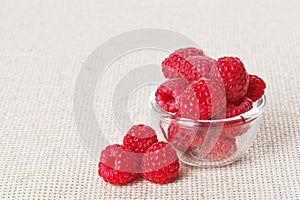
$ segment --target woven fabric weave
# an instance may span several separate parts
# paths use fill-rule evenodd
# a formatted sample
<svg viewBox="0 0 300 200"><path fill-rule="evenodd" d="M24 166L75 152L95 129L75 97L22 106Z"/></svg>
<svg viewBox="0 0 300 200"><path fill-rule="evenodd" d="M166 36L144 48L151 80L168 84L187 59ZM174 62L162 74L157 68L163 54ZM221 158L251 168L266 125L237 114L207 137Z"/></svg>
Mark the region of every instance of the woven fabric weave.
<svg viewBox="0 0 300 200"><path fill-rule="evenodd" d="M32 1L0 0L0 165L0 199L155 199L300 199L300 80L300 27L298 23L300 16L298 0L285 1L273 0L260 1L256 0L247 2L234 0L224 1L184 1L160 0L144 1L132 0L128 1L94 0L85 2L77 0L67 1ZM249 71L262 76L268 84L267 99L267 106L258 135L248 153L240 160L226 167L207 169L197 168L181 165L180 175L175 182L161 186L140 180L126 186L118 187L107 184L97 175L97 160L89 154L86 148L81 142L77 132L73 114L73 95L76 78L84 61L93 50L104 41L122 32L144 27L166 28L184 34L196 41L209 56L216 57L231 55L238 56L243 60ZM98 83L95 93L95 111L101 130L118 140L123 133L116 127L110 107L114 85L134 66L142 64L147 60L153 62L160 61L167 54L150 51L141 51L118 60L106 74L105 78ZM134 122L148 122L149 118L143 104L148 89L141 89L132 95L130 114Z"/></svg>

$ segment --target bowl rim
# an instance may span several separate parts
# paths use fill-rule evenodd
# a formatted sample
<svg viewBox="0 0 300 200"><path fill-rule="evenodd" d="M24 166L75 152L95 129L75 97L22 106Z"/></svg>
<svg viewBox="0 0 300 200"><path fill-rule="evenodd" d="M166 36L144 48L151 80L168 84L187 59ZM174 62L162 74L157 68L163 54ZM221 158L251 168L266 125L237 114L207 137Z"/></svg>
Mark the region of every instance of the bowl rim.
<svg viewBox="0 0 300 200"><path fill-rule="evenodd" d="M187 118L177 117L176 117L174 113L167 112L162 109L161 107L156 104L155 97L155 90L150 93L148 102L151 109L158 117L165 120L172 119L177 119L175 120L179 122L196 123L196 124L203 123L217 123L234 122L242 120L245 124L245 122L249 122L261 116L261 115L265 109L266 103L266 96L265 94L259 99L253 103L253 108L246 112L240 115L229 118L220 119L204 120L195 120Z"/></svg>

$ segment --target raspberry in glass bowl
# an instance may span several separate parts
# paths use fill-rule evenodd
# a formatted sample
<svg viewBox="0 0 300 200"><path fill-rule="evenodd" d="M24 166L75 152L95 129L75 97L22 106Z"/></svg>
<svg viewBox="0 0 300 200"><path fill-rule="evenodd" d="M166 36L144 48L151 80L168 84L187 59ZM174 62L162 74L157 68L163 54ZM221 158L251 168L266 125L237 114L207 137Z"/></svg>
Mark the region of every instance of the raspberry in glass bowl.
<svg viewBox="0 0 300 200"><path fill-rule="evenodd" d="M248 111L240 115L229 118L219 119L195 120L187 118L177 117L174 113L168 112L161 108L157 103L155 99L155 91L153 91L149 98L149 102L151 110L152 122L152 126L159 130L163 137L176 151L181 161L192 166L207 167L214 167L227 165L239 159L244 156L254 140L259 128L262 114L266 104L266 99L265 95L253 103L253 107Z"/></svg>
<svg viewBox="0 0 300 200"><path fill-rule="evenodd" d="M190 47L179 49L170 54L162 63L162 73L167 80L158 87L151 95L149 100L153 117L153 126L156 126L161 132L166 141L170 143L177 152L181 161L191 165L209 167L226 165L235 161L242 157L251 145L259 128L261 116L265 106L266 98L264 94L266 85L263 79L255 75L248 73L242 61L237 57L226 56L215 59L208 56L200 49Z"/></svg>

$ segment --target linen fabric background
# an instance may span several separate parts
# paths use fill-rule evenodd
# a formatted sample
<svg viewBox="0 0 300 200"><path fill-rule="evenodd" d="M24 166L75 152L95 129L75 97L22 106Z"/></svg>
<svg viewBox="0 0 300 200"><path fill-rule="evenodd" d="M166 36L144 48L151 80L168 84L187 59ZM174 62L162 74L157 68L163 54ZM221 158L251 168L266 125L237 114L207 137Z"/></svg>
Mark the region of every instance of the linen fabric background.
<svg viewBox="0 0 300 200"><path fill-rule="evenodd" d="M187 1L158 0L146 1L135 0L121 1L112 0L32 1L0 0L0 166L0 199L176 199L300 199L300 108L299 104L300 92L300 28L299 24L300 8L298 0L281 1L277 0L253 1L222 0L210 1L191 0ZM229 166L210 169L203 169L181 165L180 174L177 180L172 183L161 186L140 180L126 186L116 187L105 183L97 174L97 161L80 141L73 115L73 95L76 78L84 61L99 44L120 33L145 27L169 29L184 34L198 43L208 55L216 58L226 55L232 55L240 57L250 72L263 76L267 83L267 108L264 114L261 126L253 145L242 159ZM116 128L110 107L112 92L117 81L132 68L147 61L160 62L167 54L162 52L148 51L141 51L118 60L97 85L95 92L95 110L97 119L102 130L117 142L124 132ZM133 94L130 103L130 113L134 122L148 123L149 117L145 108L146 94L151 88L140 90Z"/></svg>

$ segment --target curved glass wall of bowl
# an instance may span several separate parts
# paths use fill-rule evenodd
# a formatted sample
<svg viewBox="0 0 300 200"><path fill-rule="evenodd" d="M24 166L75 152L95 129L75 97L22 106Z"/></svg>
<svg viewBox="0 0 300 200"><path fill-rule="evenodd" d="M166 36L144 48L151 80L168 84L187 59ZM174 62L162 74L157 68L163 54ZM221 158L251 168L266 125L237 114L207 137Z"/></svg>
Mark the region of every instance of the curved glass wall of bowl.
<svg viewBox="0 0 300 200"><path fill-rule="evenodd" d="M152 125L160 129L160 134L163 135L164 139L170 143L177 152L181 161L192 166L211 167L223 166L231 163L241 158L251 146L259 129L262 114L265 108L266 102L266 97L264 96L253 104L253 108L244 114L232 118L213 120L194 120L175 117L173 113L168 113L163 110L156 104L155 97L155 91L153 91L149 98L149 104L151 109L152 119ZM207 154L202 155L201 148L203 148L203 143L198 143L198 145L194 146L195 138L204 137L211 135L222 138L223 134L234 134L239 133L235 135L230 135L230 140L234 145L234 150L230 149L223 149L225 157L216 159L211 156L210 148ZM183 131L185 136L191 133L192 139L188 140L189 143L182 149L183 145L179 146L174 139L169 137L170 128L175 121L178 125L179 129L177 131L178 135L182 134L179 130ZM182 137L180 142L182 143L187 142L186 138ZM223 133L215 134L214 131L221 131ZM204 135L200 135L204 133Z"/></svg>

